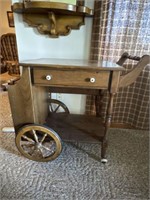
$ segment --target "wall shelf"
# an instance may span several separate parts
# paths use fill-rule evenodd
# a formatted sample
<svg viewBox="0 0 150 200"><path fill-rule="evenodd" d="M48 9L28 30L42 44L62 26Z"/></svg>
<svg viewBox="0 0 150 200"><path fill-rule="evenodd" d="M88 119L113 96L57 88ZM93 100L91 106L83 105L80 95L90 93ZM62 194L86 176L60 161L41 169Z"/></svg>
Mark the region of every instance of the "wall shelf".
<svg viewBox="0 0 150 200"><path fill-rule="evenodd" d="M32 2L31 1L27 2L19 3L14 3L12 7L13 12L18 13L23 15L23 19L28 25L32 27L36 27L39 33L43 34L48 35L53 38L56 38L60 36L64 36L68 35L71 31L73 29L79 29L81 25L84 25L84 18L87 17L92 17L93 15L93 10L85 6L67 4L65 3L60 3L44 1L36 1Z"/></svg>

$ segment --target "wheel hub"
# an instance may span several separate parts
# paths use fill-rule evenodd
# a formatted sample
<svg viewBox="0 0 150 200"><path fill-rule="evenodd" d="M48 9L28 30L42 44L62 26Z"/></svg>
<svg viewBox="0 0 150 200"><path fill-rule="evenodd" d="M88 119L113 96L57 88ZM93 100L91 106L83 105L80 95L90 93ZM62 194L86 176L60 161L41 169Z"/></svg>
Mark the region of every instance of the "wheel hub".
<svg viewBox="0 0 150 200"><path fill-rule="evenodd" d="M36 145L36 148L41 148L42 147L42 143L36 143L35 147Z"/></svg>

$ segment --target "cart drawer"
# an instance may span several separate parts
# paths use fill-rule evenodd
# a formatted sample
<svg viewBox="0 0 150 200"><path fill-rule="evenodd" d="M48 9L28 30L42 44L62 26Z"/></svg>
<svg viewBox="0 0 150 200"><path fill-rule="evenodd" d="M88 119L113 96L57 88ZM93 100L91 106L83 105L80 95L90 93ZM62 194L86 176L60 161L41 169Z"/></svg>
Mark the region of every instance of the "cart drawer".
<svg viewBox="0 0 150 200"><path fill-rule="evenodd" d="M34 69L33 74L33 83L47 86L56 86L61 87L65 86L72 87L79 87L103 88L108 88L109 76L109 72L107 71L96 71L98 72L92 71L83 71L65 70L58 70L38 69Z"/></svg>

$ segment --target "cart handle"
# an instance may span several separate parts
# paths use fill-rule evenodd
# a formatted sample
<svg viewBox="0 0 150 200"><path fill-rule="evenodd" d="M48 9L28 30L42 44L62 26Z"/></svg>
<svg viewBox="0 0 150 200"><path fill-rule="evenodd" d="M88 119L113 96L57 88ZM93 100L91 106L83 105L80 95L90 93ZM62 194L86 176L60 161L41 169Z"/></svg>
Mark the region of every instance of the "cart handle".
<svg viewBox="0 0 150 200"><path fill-rule="evenodd" d="M117 64L119 65L123 65L126 60L129 59L133 60L138 61L138 62L134 68L125 74L123 75L121 75L119 83L119 88L121 87L125 87L133 83L137 78L146 65L150 64L150 56L148 55L144 55L141 57L133 56L129 55L126 51L125 54L124 52L119 60L118 60Z"/></svg>

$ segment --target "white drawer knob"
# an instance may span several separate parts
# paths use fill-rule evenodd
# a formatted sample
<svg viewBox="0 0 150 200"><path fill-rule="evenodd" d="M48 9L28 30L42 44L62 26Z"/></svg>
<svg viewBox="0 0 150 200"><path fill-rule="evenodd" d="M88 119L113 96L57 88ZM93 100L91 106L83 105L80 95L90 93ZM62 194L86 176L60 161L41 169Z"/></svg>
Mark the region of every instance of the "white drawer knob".
<svg viewBox="0 0 150 200"><path fill-rule="evenodd" d="M46 78L46 80L51 80L52 78L52 76L51 75L47 75Z"/></svg>
<svg viewBox="0 0 150 200"><path fill-rule="evenodd" d="M93 83L97 80L94 78L90 78L90 82Z"/></svg>

